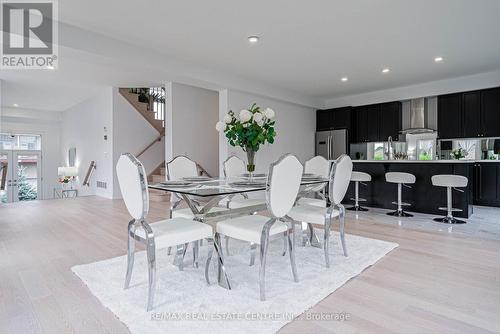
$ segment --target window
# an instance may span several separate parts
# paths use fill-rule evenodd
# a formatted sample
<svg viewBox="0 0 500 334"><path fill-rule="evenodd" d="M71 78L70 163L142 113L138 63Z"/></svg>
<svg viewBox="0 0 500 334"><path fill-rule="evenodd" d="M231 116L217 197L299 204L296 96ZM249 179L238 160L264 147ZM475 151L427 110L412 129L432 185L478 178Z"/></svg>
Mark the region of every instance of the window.
<svg viewBox="0 0 500 334"><path fill-rule="evenodd" d="M2 133L0 136L0 149L7 150L41 150L41 136L39 135L19 134L15 135Z"/></svg>

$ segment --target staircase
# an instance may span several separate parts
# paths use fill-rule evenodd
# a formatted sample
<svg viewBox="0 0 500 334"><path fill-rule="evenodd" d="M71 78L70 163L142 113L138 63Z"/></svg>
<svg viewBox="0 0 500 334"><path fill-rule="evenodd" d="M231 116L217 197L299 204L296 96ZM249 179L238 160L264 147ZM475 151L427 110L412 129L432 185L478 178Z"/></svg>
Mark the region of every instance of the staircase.
<svg viewBox="0 0 500 334"><path fill-rule="evenodd" d="M165 91L163 87L156 87L152 88L119 88L119 92L134 108L138 112L158 131L159 135L153 142L148 145L141 151L136 154L139 160L143 154L147 156L150 149L158 142L162 140L165 135ZM157 183L166 180L165 167L165 160L158 167L148 174L148 182L153 183ZM149 191L150 201L159 202L165 202L170 201L170 193L151 189Z"/></svg>

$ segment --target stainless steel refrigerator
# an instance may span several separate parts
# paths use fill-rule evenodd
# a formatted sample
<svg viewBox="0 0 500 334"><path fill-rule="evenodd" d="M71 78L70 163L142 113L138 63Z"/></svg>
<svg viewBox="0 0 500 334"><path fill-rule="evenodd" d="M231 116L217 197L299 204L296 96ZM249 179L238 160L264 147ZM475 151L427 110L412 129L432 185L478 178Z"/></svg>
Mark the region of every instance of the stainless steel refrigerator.
<svg viewBox="0 0 500 334"><path fill-rule="evenodd" d="M334 160L338 158L341 154L347 154L348 150L348 133L346 129L336 130L324 131L316 132L316 155L320 155L324 157L329 160Z"/></svg>

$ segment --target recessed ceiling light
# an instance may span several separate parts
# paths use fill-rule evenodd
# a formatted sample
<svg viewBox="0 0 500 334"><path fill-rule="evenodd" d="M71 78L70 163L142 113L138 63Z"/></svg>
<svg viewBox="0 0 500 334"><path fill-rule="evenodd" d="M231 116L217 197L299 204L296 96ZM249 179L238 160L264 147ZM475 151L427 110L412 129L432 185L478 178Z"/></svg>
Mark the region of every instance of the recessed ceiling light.
<svg viewBox="0 0 500 334"><path fill-rule="evenodd" d="M16 103L14 103L13 105L14 107L18 107L20 106Z"/></svg>
<svg viewBox="0 0 500 334"><path fill-rule="evenodd" d="M443 61L443 57L439 57L441 56L437 57L433 60L436 62L442 62Z"/></svg>
<svg viewBox="0 0 500 334"><path fill-rule="evenodd" d="M344 77L342 78L341 79L342 82L347 82L348 80L348 78L346 77Z"/></svg>
<svg viewBox="0 0 500 334"><path fill-rule="evenodd" d="M384 68L382 71L382 73L386 73L390 72L390 69L388 68Z"/></svg>
<svg viewBox="0 0 500 334"><path fill-rule="evenodd" d="M54 70L56 68L54 67L55 66L49 65L45 67L50 70Z"/></svg>
<svg viewBox="0 0 500 334"><path fill-rule="evenodd" d="M250 36L248 37L248 41L251 43L257 43L259 41L259 37L254 35L255 36Z"/></svg>

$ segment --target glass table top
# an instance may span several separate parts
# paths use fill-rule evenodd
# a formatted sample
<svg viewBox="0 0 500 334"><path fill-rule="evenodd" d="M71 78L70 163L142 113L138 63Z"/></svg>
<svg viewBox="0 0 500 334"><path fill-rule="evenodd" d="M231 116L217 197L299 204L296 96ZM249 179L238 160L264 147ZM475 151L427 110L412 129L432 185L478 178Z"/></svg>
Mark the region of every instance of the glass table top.
<svg viewBox="0 0 500 334"><path fill-rule="evenodd" d="M203 197L220 196L259 191L267 190L266 189L267 178L256 178L250 183L246 178L230 178L226 179L213 179L206 181L187 182L173 183L168 181L154 184L148 184L150 189L162 190L180 194ZM329 182L327 178L318 178L314 179L302 179L301 186L311 186Z"/></svg>

